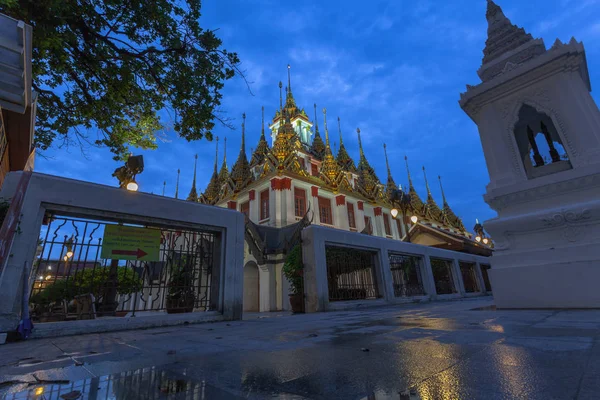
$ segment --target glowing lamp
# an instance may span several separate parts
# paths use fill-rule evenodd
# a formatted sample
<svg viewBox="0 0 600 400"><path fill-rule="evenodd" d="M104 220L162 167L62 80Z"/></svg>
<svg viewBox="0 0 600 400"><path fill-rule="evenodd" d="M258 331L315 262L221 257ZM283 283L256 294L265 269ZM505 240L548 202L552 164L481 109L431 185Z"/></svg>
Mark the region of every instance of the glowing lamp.
<svg viewBox="0 0 600 400"><path fill-rule="evenodd" d="M398 209L394 208L390 210L390 212L393 218L396 218L399 212Z"/></svg>
<svg viewBox="0 0 600 400"><path fill-rule="evenodd" d="M46 269L51 270L52 268L52 266L48 266L48 268Z"/></svg>
<svg viewBox="0 0 600 400"><path fill-rule="evenodd" d="M484 244L488 244L489 241L488 238L483 238L483 242Z"/></svg>
<svg viewBox="0 0 600 400"><path fill-rule="evenodd" d="M134 191L134 192L138 190L139 186L138 185L135 181L132 181L127 184L126 189L130 191Z"/></svg>
<svg viewBox="0 0 600 400"><path fill-rule="evenodd" d="M418 220L418 217L413 215L410 219L413 224L416 224Z"/></svg>
<svg viewBox="0 0 600 400"><path fill-rule="evenodd" d="M44 387L38 387L37 389L36 387L35 394L36 396L40 396L43 395L44 391Z"/></svg>
<svg viewBox="0 0 600 400"><path fill-rule="evenodd" d="M69 258L65 255L63 258L64 261L67 262Z"/></svg>
<svg viewBox="0 0 600 400"><path fill-rule="evenodd" d="M475 236L477 237L475 238L477 242L481 242L482 240L483 239L479 236Z"/></svg>
<svg viewBox="0 0 600 400"><path fill-rule="evenodd" d="M44 280L44 277L43 276L39 276L38 279L38 280L42 281L40 280Z"/></svg>
<svg viewBox="0 0 600 400"><path fill-rule="evenodd" d="M46 280L50 280L52 277L53 276L49 275L46 277Z"/></svg>
<svg viewBox="0 0 600 400"><path fill-rule="evenodd" d="M71 258L73 257L73 251L69 250L68 252L67 250L66 257L70 259Z"/></svg>

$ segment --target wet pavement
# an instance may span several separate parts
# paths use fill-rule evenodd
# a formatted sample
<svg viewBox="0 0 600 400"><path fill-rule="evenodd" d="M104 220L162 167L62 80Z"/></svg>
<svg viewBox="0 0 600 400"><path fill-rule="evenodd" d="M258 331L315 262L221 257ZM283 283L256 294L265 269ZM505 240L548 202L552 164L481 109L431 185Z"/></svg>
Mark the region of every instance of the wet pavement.
<svg viewBox="0 0 600 400"><path fill-rule="evenodd" d="M247 320L34 340L0 346L0 398L19 399L352 399L360 400L477 399L600 399L600 310L576 311L558 311L494 310L492 298L487 298L386 307L352 311L299 315L276 313L246 315Z"/></svg>

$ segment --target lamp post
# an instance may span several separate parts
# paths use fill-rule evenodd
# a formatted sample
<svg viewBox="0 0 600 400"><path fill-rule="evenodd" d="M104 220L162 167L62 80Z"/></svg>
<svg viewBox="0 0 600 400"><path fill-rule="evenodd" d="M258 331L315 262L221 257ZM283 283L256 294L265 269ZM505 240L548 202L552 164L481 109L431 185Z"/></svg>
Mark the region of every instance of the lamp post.
<svg viewBox="0 0 600 400"><path fill-rule="evenodd" d="M411 205L411 198L409 194L401 190L395 190L391 196L391 201L399 206L402 212L402 223L405 229L407 241L410 242L409 227L408 229L407 217L408 219L407 213ZM392 218L396 219L399 213L398 208L393 208L391 211ZM409 218L414 225L418 220L417 216L414 215Z"/></svg>
<svg viewBox="0 0 600 400"><path fill-rule="evenodd" d="M124 166L118 168L113 172L112 176L116 177L119 181L119 186L130 191L137 191L139 188L139 186L135 179L136 175L142 173L144 168L143 155L136 156L130 155Z"/></svg>
<svg viewBox="0 0 600 400"><path fill-rule="evenodd" d="M476 219L476 223L473 229L475 233L476 234L475 239L478 243L482 243L487 246L493 247L490 238L486 236L483 226L479 223L478 219Z"/></svg>

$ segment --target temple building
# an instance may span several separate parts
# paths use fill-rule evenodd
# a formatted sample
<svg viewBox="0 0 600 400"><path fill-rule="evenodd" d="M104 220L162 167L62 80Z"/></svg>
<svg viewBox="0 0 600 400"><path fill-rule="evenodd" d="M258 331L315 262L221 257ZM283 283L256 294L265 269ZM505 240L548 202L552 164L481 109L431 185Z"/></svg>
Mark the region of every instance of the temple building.
<svg viewBox="0 0 600 400"><path fill-rule="evenodd" d="M301 229L310 223L372 235L486 256L491 255L492 242L477 232L475 236L466 230L461 219L454 213L443 195L441 208L436 202L431 193L424 166L423 172L427 190L425 201L421 199L414 186L408 163L405 157L409 186L405 191L394 182L388 160L385 143L382 150L387 165L387 179L383 184L369 162L362 146L360 129L356 129L359 147L358 164L351 158L344 144L340 118L336 118L339 144L336 155L332 150L327 111L322 109L322 128L320 128L317 107L315 103L312 122L305 110L297 105L292 91L290 74L288 65L288 84L283 95L283 84L279 82L280 104L271 121L265 126L263 106L260 138L248 160L246 150L246 122L243 114L241 145L236 161L229 171L225 155L219 171L218 164L218 146L211 178L204 193L197 195L195 170L191 190L187 200L238 210L247 216L244 291L244 307L246 311L271 311L287 309L288 284L282 274L282 268L287 253L298 240Z"/></svg>

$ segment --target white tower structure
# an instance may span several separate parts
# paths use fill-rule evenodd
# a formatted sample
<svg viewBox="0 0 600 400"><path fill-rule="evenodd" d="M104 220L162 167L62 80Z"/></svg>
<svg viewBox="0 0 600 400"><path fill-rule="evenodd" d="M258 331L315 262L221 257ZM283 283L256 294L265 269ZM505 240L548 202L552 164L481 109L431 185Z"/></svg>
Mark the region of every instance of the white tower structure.
<svg viewBox="0 0 600 400"><path fill-rule="evenodd" d="M497 308L578 308L600 307L600 291L597 286L600 281L600 112L592 97L584 46L573 38L566 44L557 39L549 50L542 42L511 23L497 4L488 0L487 9L488 33L482 65L477 73L483 82L475 86L468 85L459 102L463 109L478 126L490 178L484 200L498 213L497 217L485 222L484 226L496 243L490 275Z"/></svg>

